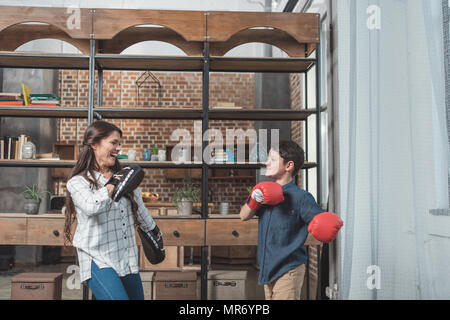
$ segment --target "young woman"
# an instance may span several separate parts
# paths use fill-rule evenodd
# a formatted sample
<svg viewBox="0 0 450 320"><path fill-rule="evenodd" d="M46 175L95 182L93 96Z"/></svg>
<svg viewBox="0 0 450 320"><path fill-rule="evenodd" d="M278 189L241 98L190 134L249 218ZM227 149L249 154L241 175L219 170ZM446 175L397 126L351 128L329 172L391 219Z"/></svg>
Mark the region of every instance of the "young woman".
<svg viewBox="0 0 450 320"><path fill-rule="evenodd" d="M95 297L100 300L108 299L121 300L135 299L144 300L143 289L138 266L138 252L135 235L135 226L139 225L143 231L149 232L157 226L145 206L139 188L124 196L117 202L110 199L115 186L107 183L111 176L121 170L121 166L117 158L121 148L122 131L113 124L103 121L96 121L89 126L84 134L83 145L79 158L67 182L65 234L65 242L71 242L76 249L80 268L80 281L88 285ZM73 239L71 233L71 227L76 218L77 224Z"/></svg>

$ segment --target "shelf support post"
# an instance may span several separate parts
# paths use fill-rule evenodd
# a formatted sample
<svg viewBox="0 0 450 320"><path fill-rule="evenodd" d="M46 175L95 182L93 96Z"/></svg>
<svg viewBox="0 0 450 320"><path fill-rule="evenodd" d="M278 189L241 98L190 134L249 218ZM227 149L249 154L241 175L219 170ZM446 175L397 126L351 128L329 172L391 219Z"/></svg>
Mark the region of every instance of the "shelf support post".
<svg viewBox="0 0 450 320"><path fill-rule="evenodd" d="M95 76L95 39L90 39L90 44L89 65L89 73L88 104L88 125L90 125L93 121L93 114L94 100L95 80L94 82Z"/></svg>
<svg viewBox="0 0 450 320"><path fill-rule="evenodd" d="M209 108L209 83L210 61L209 42L204 42L204 60L202 78L203 83L202 100L202 218L207 220L208 216L208 165L203 156L204 152L207 147L209 138L206 142L203 138L209 127L209 120L208 116ZM208 250L208 246L202 246L201 257L201 300L207 300L207 286Z"/></svg>

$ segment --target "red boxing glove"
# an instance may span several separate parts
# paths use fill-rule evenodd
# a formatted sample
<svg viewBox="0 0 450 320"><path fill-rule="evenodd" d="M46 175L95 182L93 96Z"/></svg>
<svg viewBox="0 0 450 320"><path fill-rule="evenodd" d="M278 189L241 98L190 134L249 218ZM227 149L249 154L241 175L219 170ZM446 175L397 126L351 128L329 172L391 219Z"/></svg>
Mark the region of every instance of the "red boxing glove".
<svg viewBox="0 0 450 320"><path fill-rule="evenodd" d="M284 197L282 187L281 185L275 182L261 182L254 187L247 201L247 205L249 206L251 210L255 211L259 210L262 204L276 205L284 201Z"/></svg>
<svg viewBox="0 0 450 320"><path fill-rule="evenodd" d="M324 212L315 216L310 223L308 227L308 232L310 233L318 240L325 243L329 243L335 239L338 232L343 225L343 221L335 214L331 212Z"/></svg>

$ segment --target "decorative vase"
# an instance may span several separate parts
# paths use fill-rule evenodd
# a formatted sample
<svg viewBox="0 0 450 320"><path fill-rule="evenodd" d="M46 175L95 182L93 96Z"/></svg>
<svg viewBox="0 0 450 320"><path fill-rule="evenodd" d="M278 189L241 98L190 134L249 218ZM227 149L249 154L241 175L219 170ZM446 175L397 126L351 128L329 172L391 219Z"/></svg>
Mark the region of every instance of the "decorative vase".
<svg viewBox="0 0 450 320"><path fill-rule="evenodd" d="M132 149L131 148L128 152L128 160L131 161L135 161L136 159L136 151Z"/></svg>
<svg viewBox="0 0 450 320"><path fill-rule="evenodd" d="M151 150L147 149L146 148L143 152L143 157L144 161L149 161L151 160L151 156L152 154Z"/></svg>
<svg viewBox="0 0 450 320"><path fill-rule="evenodd" d="M193 201L191 200L183 199L177 204L178 210L178 214L181 216L188 216L192 215Z"/></svg>
<svg viewBox="0 0 450 320"><path fill-rule="evenodd" d="M223 215L228 215L229 211L230 203L228 202L221 202L220 205L220 214Z"/></svg>
<svg viewBox="0 0 450 320"><path fill-rule="evenodd" d="M24 210L26 214L38 214L40 205L40 200L32 199L26 199L24 205Z"/></svg>
<svg viewBox="0 0 450 320"><path fill-rule="evenodd" d="M151 161L158 161L158 155L156 155L152 154L151 157Z"/></svg>
<svg viewBox="0 0 450 320"><path fill-rule="evenodd" d="M164 150L159 150L158 153L158 160L161 161L166 161L166 151Z"/></svg>

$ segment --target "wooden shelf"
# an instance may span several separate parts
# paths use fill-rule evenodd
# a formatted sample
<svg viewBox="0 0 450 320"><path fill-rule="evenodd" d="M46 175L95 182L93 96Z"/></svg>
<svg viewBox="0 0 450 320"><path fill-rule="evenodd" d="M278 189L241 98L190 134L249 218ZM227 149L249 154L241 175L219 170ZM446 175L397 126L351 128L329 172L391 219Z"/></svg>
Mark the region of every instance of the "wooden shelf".
<svg viewBox="0 0 450 320"><path fill-rule="evenodd" d="M229 180L246 179L254 179L257 177L253 176L214 176L216 177L212 176L214 177L209 177L209 179L214 180Z"/></svg>
<svg viewBox="0 0 450 320"><path fill-rule="evenodd" d="M74 166L76 162L75 160L0 160L0 167L37 167L60 168L70 168ZM123 165L137 164L143 168L165 169L163 168L202 168L202 163L200 162L185 163L179 164L169 161L129 161L126 159L120 159L120 163ZM212 163L207 166L210 168L239 169L260 169L264 167L264 163L225 163ZM306 161L302 169L306 169L315 168L318 164ZM230 178L236 179L243 178L247 179L251 176L235 176L233 177L211 177L209 178L232 179Z"/></svg>
<svg viewBox="0 0 450 320"><path fill-rule="evenodd" d="M116 119L175 119L198 120L202 119L202 109L162 109L140 108L136 109L132 108L106 107L95 107L94 110L94 114L97 113L103 118Z"/></svg>
<svg viewBox="0 0 450 320"><path fill-rule="evenodd" d="M271 120L275 121L279 120L286 121L299 121L305 120L311 115L316 113L316 109L304 109L300 110L284 109L258 109L236 110L222 109L214 108L209 111L209 119L212 120Z"/></svg>
<svg viewBox="0 0 450 320"><path fill-rule="evenodd" d="M0 167L38 167L61 168L70 168L74 166L76 162L74 161L76 160L0 160Z"/></svg>
<svg viewBox="0 0 450 320"><path fill-rule="evenodd" d="M88 118L88 108L56 107L43 107L21 106L4 106L0 105L0 117L29 117L52 118Z"/></svg>
<svg viewBox="0 0 450 320"><path fill-rule="evenodd" d="M97 67L106 70L138 70L142 71L146 70L159 71L194 71L201 72L203 69L203 56L159 56L137 55L106 54L97 54L95 57Z"/></svg>
<svg viewBox="0 0 450 320"><path fill-rule="evenodd" d="M0 67L5 68L25 68L48 69L75 69L82 70L82 69L89 70L89 56L81 54L68 54L60 53L56 54L48 53L15 52L8 52L2 51L0 54Z"/></svg>
<svg viewBox="0 0 450 320"><path fill-rule="evenodd" d="M222 57L214 56L210 58L210 72L261 72L292 73L300 73L305 72L313 66L315 62L315 59L299 58L255 58L233 57Z"/></svg>

